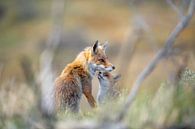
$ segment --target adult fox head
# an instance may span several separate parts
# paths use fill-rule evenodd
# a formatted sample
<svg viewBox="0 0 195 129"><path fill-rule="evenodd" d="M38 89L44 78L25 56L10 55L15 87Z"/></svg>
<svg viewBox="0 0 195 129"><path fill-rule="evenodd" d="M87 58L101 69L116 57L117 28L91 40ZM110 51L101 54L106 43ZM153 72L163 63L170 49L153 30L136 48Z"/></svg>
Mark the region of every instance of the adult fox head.
<svg viewBox="0 0 195 129"><path fill-rule="evenodd" d="M97 40L94 45L91 47L90 52L91 50L90 55L88 59L89 68L90 70L96 72L94 71L99 71L110 72L115 69L115 66L111 63L110 62L108 59L108 57L107 57L105 52L107 47L107 43L106 43L102 45L101 46Z"/></svg>

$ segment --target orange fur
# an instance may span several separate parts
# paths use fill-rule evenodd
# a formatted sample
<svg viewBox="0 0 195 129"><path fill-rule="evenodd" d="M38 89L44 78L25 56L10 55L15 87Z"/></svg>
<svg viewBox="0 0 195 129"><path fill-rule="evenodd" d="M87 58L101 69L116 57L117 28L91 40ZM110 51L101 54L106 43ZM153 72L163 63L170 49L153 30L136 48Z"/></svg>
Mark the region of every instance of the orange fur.
<svg viewBox="0 0 195 129"><path fill-rule="evenodd" d="M57 110L64 110L68 109L73 112L77 112L79 111L79 107L82 94L84 94L88 101L91 107L96 107L96 102L93 96L92 95L92 79L96 71L97 70L105 70L105 69L109 67L113 67L113 65L109 62L104 50L103 46L101 47L98 46L98 42L96 42L96 43L93 47L89 47L80 53L72 63L68 64L62 72L60 76L56 78L55 85L55 94L56 106ZM102 69L102 64L106 68Z"/></svg>

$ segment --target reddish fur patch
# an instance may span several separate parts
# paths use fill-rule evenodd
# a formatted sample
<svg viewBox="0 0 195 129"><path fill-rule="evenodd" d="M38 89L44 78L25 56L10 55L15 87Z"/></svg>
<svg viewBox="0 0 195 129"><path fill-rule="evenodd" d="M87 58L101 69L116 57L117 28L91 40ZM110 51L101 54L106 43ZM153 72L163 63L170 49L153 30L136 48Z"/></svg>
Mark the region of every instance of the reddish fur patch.
<svg viewBox="0 0 195 129"><path fill-rule="evenodd" d="M99 64L103 65L107 67L112 65L113 64L109 63L108 59L103 49L98 49L98 51L96 54L92 54L92 48L88 47L77 56L77 57L72 63L68 64L62 72L60 76L56 78L55 85L55 94L56 106L57 110L65 109L69 109L74 112L78 112L79 108L79 106L82 94L83 93L86 97L91 107L96 107L96 102L93 96L92 95L92 78L89 71L88 70L88 63L94 63L98 65ZM105 61L100 61L100 59L104 60Z"/></svg>

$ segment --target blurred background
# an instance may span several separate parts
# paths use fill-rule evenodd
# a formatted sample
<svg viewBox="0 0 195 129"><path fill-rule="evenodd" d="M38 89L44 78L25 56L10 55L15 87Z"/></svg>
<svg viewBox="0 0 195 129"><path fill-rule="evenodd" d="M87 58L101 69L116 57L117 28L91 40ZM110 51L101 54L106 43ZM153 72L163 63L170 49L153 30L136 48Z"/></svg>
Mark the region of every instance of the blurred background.
<svg viewBox="0 0 195 129"><path fill-rule="evenodd" d="M129 92L133 83L139 74L154 56L159 49L162 48L170 33L181 18L171 6L164 0L137 0L133 1L129 0L106 0L102 1L98 0L15 0L0 0L0 93L0 127L5 128L24 128L27 124L21 124L23 120L32 117L29 113L35 111L31 107L35 105L35 95L33 89L30 85L35 82L40 81L41 76L49 77L48 72L52 73L52 79L59 75L65 66L70 62L74 60L78 53L88 46L90 46L97 40L103 43L108 40L109 46L107 50L107 54L110 60L116 67L114 74L120 73L123 76L118 85L121 91ZM141 104L149 102L143 98L154 97L162 83L170 84L174 84L178 82L177 77L181 68L186 67L192 71L195 71L195 18L193 18L187 28L181 33L174 46L174 51L169 58L167 58L160 63L150 76L146 79L138 96L142 97ZM183 105L183 101L187 103L183 112L188 114L184 117L175 114L180 114L179 110L174 111L173 116L168 121L180 121L185 120L189 123L195 120L195 101L194 103L195 96L193 95L195 87L194 83L190 83L189 85L183 88L190 96L183 98L179 104ZM185 13L188 6L189 0L173 0L174 4ZM84 96L80 107L82 111L89 111L90 108ZM96 96L98 89L98 82L95 77L93 84L93 95ZM45 73L47 74L42 73L45 63L52 70ZM140 121L148 120L149 115L144 115ZM165 118L159 118L158 123L163 124ZM48 49L53 51L46 56L43 56ZM136 116L139 111L131 112ZM168 89L161 94L164 97L164 92L167 93ZM46 58L52 61L43 61ZM187 117L190 113L193 117ZM139 127L139 124L135 124L135 127ZM43 85L48 83L37 83Z"/></svg>

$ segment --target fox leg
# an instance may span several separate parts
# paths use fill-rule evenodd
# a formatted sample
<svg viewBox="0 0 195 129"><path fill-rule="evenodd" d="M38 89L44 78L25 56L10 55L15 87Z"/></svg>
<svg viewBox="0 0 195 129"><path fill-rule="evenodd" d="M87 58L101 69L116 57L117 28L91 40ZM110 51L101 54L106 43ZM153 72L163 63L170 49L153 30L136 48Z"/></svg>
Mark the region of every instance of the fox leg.
<svg viewBox="0 0 195 129"><path fill-rule="evenodd" d="M90 83L89 85L85 85L83 88L83 92L88 101L88 102L90 105L90 106L94 108L97 107L96 101L95 100L93 96L92 95L92 87L91 89L92 85Z"/></svg>
<svg viewBox="0 0 195 129"><path fill-rule="evenodd" d="M98 106L97 105L95 100L91 93L84 93L87 99L89 104L90 104L90 106L94 108Z"/></svg>

